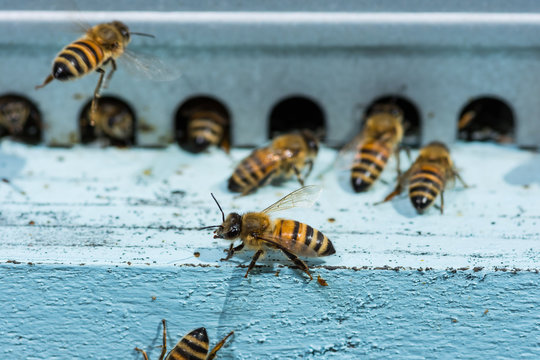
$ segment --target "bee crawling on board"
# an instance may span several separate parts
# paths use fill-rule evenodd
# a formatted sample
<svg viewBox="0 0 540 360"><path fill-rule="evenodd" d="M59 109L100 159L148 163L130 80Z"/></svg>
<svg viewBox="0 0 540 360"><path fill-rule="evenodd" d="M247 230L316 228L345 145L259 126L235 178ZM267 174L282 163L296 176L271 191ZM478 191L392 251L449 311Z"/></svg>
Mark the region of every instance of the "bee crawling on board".
<svg viewBox="0 0 540 360"><path fill-rule="evenodd" d="M304 185L304 180L310 173L312 169L314 160L318 152L319 145L316 137L310 130L302 130L301 132L282 135L275 138L269 146L256 149L236 167L235 171L228 181L228 189L233 192L240 192L242 196L255 192L258 188L263 186L280 177L287 179L295 175L302 186ZM307 171L302 175L302 171L307 166Z"/></svg>
<svg viewBox="0 0 540 360"><path fill-rule="evenodd" d="M97 99L100 95L101 87L106 87L117 67L116 60L123 55L130 58L140 70L147 72L150 77L154 74L160 72L159 63L151 64L146 64L129 53L126 48L131 39L131 35L138 35L150 37L154 35L130 31L127 25L119 21L114 21L107 23L102 23L87 29L85 35L62 49L53 62L52 73L48 75L41 85L35 87L39 89L45 86L55 79L61 81L66 81L79 78L95 70L101 74L94 92L91 109L94 113L97 109ZM104 65L110 65L111 68L104 83L105 70Z"/></svg>
<svg viewBox="0 0 540 360"><path fill-rule="evenodd" d="M213 348L209 351L209 341L206 329L202 327L194 330L182 337L173 349L165 356L167 350L166 339L166 322L164 318L162 321L163 327L163 340L162 351L158 360L211 360L215 358L217 353L225 343L225 342L234 332L233 330L227 335ZM141 353L145 360L149 360L147 353L143 350L135 346L135 350Z"/></svg>
<svg viewBox="0 0 540 360"><path fill-rule="evenodd" d="M441 198L440 212L443 213L444 203L444 199L443 195L445 187L448 181L455 181L456 177L462 183L464 187L468 187L455 168L451 159L449 150L446 145L437 141L430 143L421 149L417 158L410 168L398 179L398 183L394 191L387 196L382 202L388 201L402 192L407 182L409 185L409 196L412 203L418 213L422 213L433 204L436 197L440 192Z"/></svg>
<svg viewBox="0 0 540 360"><path fill-rule="evenodd" d="M242 242L236 248L232 242L227 252L227 256L221 260L227 261L237 252L245 247L256 251L245 274L245 278L261 256L265 253L267 249L276 249L281 251L313 280L308 267L297 255L309 257L319 257L333 255L335 251L333 244L323 233L306 224L294 220L276 219L271 219L269 214L280 211L297 207L309 207L315 202L322 189L319 185L310 185L301 188L289 194L260 212L249 212L242 215L235 213L231 213L226 217L221 207L213 195L212 196L221 212L223 221L221 225L208 226L201 229L217 228L214 232L216 238L234 241L239 238Z"/></svg>
<svg viewBox="0 0 540 360"><path fill-rule="evenodd" d="M377 104L367 117L362 132L343 148L339 156L339 166L351 170L350 178L351 184L355 192L363 192L368 190L380 176L392 154L396 156L398 171L398 177L400 173L399 166L399 146L403 137L404 132L403 123L403 112L397 105L391 103Z"/></svg>

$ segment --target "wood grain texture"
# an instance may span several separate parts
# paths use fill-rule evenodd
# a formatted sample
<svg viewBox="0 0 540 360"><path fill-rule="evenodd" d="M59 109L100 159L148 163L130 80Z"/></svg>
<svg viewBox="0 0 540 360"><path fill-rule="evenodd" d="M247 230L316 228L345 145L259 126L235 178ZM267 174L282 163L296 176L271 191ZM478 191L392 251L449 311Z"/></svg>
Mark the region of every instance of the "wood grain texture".
<svg viewBox="0 0 540 360"><path fill-rule="evenodd" d="M463 177L473 188L463 189L458 185L445 193L445 215L434 209L419 217L405 195L388 204L371 206L392 190L395 164L391 161L381 177L390 183L378 183L367 194L354 194L331 167L336 151L323 148L308 183L322 183L325 191L312 209L293 210L278 215L305 222L324 232L333 241L337 255L306 262L330 284L327 288L310 281L278 253L269 253L247 280L242 277L252 254L244 251L227 263L219 261L229 243L212 239L211 232L196 230L201 226L220 223L220 215L209 193L214 193L226 211L261 210L298 186L294 181L261 189L257 194L235 199L226 189L226 180L237 162L250 150L234 150L231 159L217 150L195 157L172 146L163 150L137 149L125 150L76 147L72 149L32 148L6 141L0 142L0 177L9 181L0 183L0 358L61 359L86 357L98 359L139 359L135 345L149 350L155 359L160 350L160 319L168 319L170 345L193 328L206 326L212 345L232 329L237 335L219 354L219 359L317 359L473 357L536 358L540 355L539 279L537 271L540 254L540 155L508 147L478 144L456 145L451 152Z"/></svg>

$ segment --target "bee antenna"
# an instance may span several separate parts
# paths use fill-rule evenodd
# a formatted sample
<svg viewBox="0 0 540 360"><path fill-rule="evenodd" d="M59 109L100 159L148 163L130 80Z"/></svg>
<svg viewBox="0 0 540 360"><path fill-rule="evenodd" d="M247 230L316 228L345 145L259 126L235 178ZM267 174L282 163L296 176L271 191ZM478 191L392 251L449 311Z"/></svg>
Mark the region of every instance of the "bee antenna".
<svg viewBox="0 0 540 360"><path fill-rule="evenodd" d="M136 35L148 37L155 38L155 36L151 34L144 33L138 32L130 32L130 35Z"/></svg>
<svg viewBox="0 0 540 360"><path fill-rule="evenodd" d="M221 225L213 225L211 226L207 226L199 228L197 229L200 230L208 229L221 227Z"/></svg>
<svg viewBox="0 0 540 360"><path fill-rule="evenodd" d="M223 211L220 205L217 200L213 194L212 192L211 194L212 198L213 198L222 214L223 223L224 221L225 223L225 216Z"/></svg>

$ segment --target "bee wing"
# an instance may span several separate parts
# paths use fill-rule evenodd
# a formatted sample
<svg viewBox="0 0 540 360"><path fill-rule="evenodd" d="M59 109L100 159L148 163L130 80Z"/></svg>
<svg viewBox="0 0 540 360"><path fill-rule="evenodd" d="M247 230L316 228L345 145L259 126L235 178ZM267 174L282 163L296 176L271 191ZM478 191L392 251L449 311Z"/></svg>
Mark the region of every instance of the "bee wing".
<svg viewBox="0 0 540 360"><path fill-rule="evenodd" d="M279 237L269 234L262 234L257 236L257 238L271 245L271 246L293 254L308 257L317 257L318 255L316 251L309 247L304 243L294 241L294 248L291 247L293 246L288 239L283 239Z"/></svg>
<svg viewBox="0 0 540 360"><path fill-rule="evenodd" d="M323 188L319 185L307 185L309 186L304 186L290 193L284 197L268 207L261 212L268 214L273 212L285 210L298 207L311 207L318 198Z"/></svg>
<svg viewBox="0 0 540 360"><path fill-rule="evenodd" d="M343 147L339 152L336 160L334 166L337 171L346 171L351 169L355 155L357 152L359 147L365 138L361 132L352 140Z"/></svg>
<svg viewBox="0 0 540 360"><path fill-rule="evenodd" d="M170 81L178 79L182 74L178 68L164 62L158 57L152 55L137 53L135 53L129 50L125 50L123 54L118 60L127 68L127 70L135 76L156 81Z"/></svg>

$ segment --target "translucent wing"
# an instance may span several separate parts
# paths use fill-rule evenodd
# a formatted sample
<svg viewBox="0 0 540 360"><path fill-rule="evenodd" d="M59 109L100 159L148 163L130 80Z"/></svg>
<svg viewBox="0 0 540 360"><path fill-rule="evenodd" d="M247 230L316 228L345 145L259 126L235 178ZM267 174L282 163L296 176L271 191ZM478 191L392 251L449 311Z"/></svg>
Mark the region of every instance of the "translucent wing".
<svg viewBox="0 0 540 360"><path fill-rule="evenodd" d="M129 72L135 76L156 81L170 81L178 79L182 74L178 68L164 62L158 57L152 55L137 53L127 50L125 50L123 54L119 59L123 66L125 66Z"/></svg>
<svg viewBox="0 0 540 360"><path fill-rule="evenodd" d="M282 238L275 236L271 234L259 234L257 238L266 242L269 246L290 252L297 255L308 257L319 257L316 251L305 244L307 243L296 241L292 242L291 239Z"/></svg>
<svg viewBox="0 0 540 360"><path fill-rule="evenodd" d="M319 185L308 185L310 186L305 186L292 192L268 207L261 212L268 214L273 212L285 210L297 207L311 207L318 198L323 188Z"/></svg>
<svg viewBox="0 0 540 360"><path fill-rule="evenodd" d="M355 155L365 138L363 134L364 133L360 133L351 141L344 146L340 151L335 162L334 166L337 171L346 171L351 169Z"/></svg>

